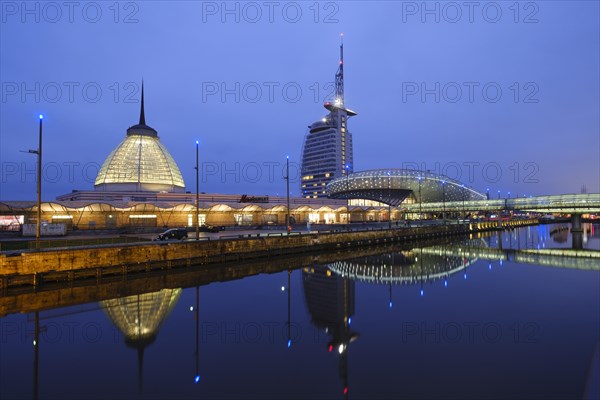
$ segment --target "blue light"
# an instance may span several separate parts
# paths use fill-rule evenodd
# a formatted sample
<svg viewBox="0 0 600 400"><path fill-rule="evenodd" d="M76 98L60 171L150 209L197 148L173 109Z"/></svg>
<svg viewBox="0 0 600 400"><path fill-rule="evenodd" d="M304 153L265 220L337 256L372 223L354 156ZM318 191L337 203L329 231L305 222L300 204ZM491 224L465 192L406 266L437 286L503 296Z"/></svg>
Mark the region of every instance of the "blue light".
<svg viewBox="0 0 600 400"><path fill-rule="evenodd" d="M423 296L424 296L424 291L422 288L420 291L420 295Z"/></svg>
<svg viewBox="0 0 600 400"><path fill-rule="evenodd" d="M197 146L199 143L199 141L197 139L196 142L195 142Z"/></svg>
<svg viewBox="0 0 600 400"><path fill-rule="evenodd" d="M464 279L467 280L467 275L468 274L464 273Z"/></svg>
<svg viewBox="0 0 600 400"><path fill-rule="evenodd" d="M352 323L352 319L350 316L348 319L348 324L350 325Z"/></svg>
<svg viewBox="0 0 600 400"><path fill-rule="evenodd" d="M392 303L390 300L389 305L390 310L392 307Z"/></svg>
<svg viewBox="0 0 600 400"><path fill-rule="evenodd" d="M493 264L489 263L488 268L490 271L492 269L492 265Z"/></svg>
<svg viewBox="0 0 600 400"><path fill-rule="evenodd" d="M41 113L39 116L40 121L41 120L43 119L43 115Z"/></svg>
<svg viewBox="0 0 600 400"><path fill-rule="evenodd" d="M502 267L503 263L503 261L504 260L500 259L499 263Z"/></svg>
<svg viewBox="0 0 600 400"><path fill-rule="evenodd" d="M289 155L288 156L287 154L286 159L289 159Z"/></svg>
<svg viewBox="0 0 600 400"><path fill-rule="evenodd" d="M200 380L200 375L196 375L194 379L194 383L195 383L197 384Z"/></svg>
<svg viewBox="0 0 600 400"><path fill-rule="evenodd" d="M292 343L290 338L289 340L288 338L287 347L290 348Z"/></svg>
<svg viewBox="0 0 600 400"><path fill-rule="evenodd" d="M444 286L447 287L448 285L448 283L446 279L444 282Z"/></svg>

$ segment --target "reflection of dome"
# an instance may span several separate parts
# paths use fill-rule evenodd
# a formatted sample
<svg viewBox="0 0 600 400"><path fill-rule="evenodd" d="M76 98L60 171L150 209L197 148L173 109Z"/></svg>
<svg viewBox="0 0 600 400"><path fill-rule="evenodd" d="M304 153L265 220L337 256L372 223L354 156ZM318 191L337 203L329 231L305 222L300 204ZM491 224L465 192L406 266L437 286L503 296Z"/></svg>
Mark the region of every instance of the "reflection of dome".
<svg viewBox="0 0 600 400"><path fill-rule="evenodd" d="M159 326L168 315L177 302L182 290L180 289L164 289L160 291L108 300L102 303L109 317L117 327L123 334L127 343L132 344L139 342L150 343L155 339Z"/></svg>
<svg viewBox="0 0 600 400"><path fill-rule="evenodd" d="M388 284L416 284L423 280L432 281L438 279L444 279L451 275L460 271L474 263L478 259L471 255L467 256L462 252L461 248L466 250L471 247L487 247L486 243L480 239L467 240L447 246L433 246L413 249L408 251L371 256L329 263L327 267L337 275L355 280L364 281L371 283Z"/></svg>
<svg viewBox="0 0 600 400"><path fill-rule="evenodd" d="M128 129L126 138L109 154L99 171L95 183L95 190L120 191L152 191L185 192L185 185L180 171L174 160L165 147L161 144L156 131L145 124L143 86L142 93L140 119L139 124L133 126Z"/></svg>
<svg viewBox="0 0 600 400"><path fill-rule="evenodd" d="M109 317L125 337L125 343L131 347L137 348L138 356L138 386L141 393L142 387L143 365L143 356L145 347L154 342L159 328L161 324L169 314L176 304L183 289L164 289L157 292L148 293L120 298L107 300L100 303L104 308Z"/></svg>

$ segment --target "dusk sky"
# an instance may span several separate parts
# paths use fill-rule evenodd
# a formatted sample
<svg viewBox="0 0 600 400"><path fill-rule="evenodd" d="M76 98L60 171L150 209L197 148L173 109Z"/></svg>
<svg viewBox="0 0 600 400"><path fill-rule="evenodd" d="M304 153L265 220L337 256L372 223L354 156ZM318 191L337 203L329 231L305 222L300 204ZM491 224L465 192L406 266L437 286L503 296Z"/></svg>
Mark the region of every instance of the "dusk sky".
<svg viewBox="0 0 600 400"><path fill-rule="evenodd" d="M345 98L347 107L358 112L348 123L354 142L355 171L379 168L425 168L456 178L481 191L531 195L579 193L584 184L590 193L600 193L600 10L598 1L476 2L395 2L391 1L311 2L74 2L71 9L62 2L1 2L0 77L2 84L0 119L1 200L35 200L35 156L19 151L37 148L39 114L44 114L44 201L75 189L90 190L103 159L125 138L126 129L138 122L141 79L145 84L146 123L154 128L180 167L188 190L195 191L195 140L199 140L203 173L200 190L211 193L286 194L282 171L287 154L292 162L292 195L299 195L297 166L307 126L327 114L322 103L330 98L339 55L340 33L344 33L345 69Z"/></svg>

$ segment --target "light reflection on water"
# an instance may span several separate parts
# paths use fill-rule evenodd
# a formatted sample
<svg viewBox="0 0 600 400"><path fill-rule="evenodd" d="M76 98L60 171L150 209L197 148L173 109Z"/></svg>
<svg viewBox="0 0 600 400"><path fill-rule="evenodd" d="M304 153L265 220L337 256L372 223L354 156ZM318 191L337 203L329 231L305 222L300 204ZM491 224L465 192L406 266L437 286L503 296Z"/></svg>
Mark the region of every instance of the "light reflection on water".
<svg viewBox="0 0 600 400"><path fill-rule="evenodd" d="M187 398L196 397L221 398L391 398L470 398L581 398L594 382L590 373L600 337L599 258L577 258L567 250L558 258L543 252L548 248L573 248L572 236L555 224L531 227L424 248L404 248L378 255L369 254L309 265L282 265L279 272L183 289L173 288L30 314L12 314L0 319L0 397L5 398ZM583 249L599 250L600 236L598 226L587 225L582 236Z"/></svg>

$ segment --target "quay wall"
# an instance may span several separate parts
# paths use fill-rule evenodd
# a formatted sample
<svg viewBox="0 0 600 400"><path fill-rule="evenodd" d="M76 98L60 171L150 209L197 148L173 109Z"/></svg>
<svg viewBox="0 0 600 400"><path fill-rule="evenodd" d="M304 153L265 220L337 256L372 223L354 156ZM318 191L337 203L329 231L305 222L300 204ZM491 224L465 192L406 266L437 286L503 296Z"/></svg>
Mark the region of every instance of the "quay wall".
<svg viewBox="0 0 600 400"><path fill-rule="evenodd" d="M498 229L498 222L484 222L459 225L450 225L365 231L349 231L318 233L284 234L276 236L242 235L225 239L200 241L139 243L135 244L109 245L29 251L20 253L0 253L0 287L6 287L6 277L25 275L34 275L55 272L69 272L78 270L103 268L113 270L117 267L135 265L141 266L159 263L166 268L184 264L206 264L323 250L373 245L466 234ZM538 220L516 220L502 222L504 228L536 224Z"/></svg>

